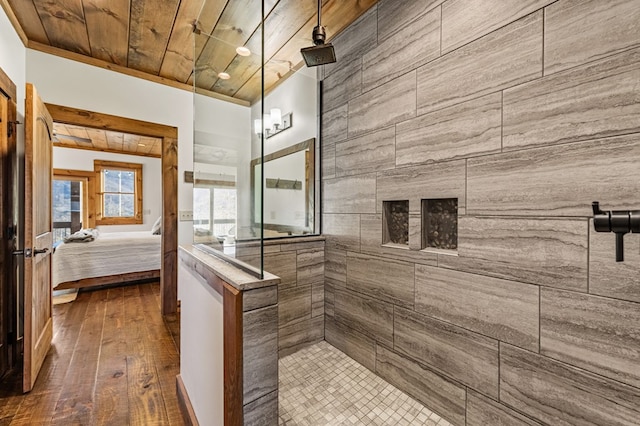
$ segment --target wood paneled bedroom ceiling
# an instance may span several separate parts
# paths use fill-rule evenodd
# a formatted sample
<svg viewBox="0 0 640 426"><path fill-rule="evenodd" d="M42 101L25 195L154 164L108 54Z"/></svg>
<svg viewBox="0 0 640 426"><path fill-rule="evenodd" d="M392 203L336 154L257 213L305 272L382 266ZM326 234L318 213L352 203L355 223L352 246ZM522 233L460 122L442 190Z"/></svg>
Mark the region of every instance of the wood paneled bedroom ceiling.
<svg viewBox="0 0 640 426"><path fill-rule="evenodd" d="M240 103L252 103L260 99L260 22L261 0L0 0L6 8L10 8L23 31L23 39L30 48L145 78L173 86L187 89L194 84L193 63L195 57L198 71L195 83L198 92ZM265 91L273 88L303 65L300 48L312 45L311 35L317 19L317 0L265 0ZM322 22L330 39L375 4L378 0L323 0ZM248 56L238 55L235 49L243 45L253 53ZM218 78L222 72L229 74L229 79Z"/></svg>
<svg viewBox="0 0 640 426"><path fill-rule="evenodd" d="M127 133L117 132L59 123L54 123L53 146L109 152L154 157L160 158L162 153L162 139L131 134Z"/></svg>

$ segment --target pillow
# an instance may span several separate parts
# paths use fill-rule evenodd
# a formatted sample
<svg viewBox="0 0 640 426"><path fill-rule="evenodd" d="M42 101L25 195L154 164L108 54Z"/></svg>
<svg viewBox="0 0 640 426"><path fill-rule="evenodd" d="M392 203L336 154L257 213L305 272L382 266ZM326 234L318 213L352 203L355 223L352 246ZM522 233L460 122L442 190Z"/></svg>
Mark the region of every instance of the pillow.
<svg viewBox="0 0 640 426"><path fill-rule="evenodd" d="M162 222L162 217L159 217L155 222L152 227L151 231L153 235L159 235L161 234Z"/></svg>
<svg viewBox="0 0 640 426"><path fill-rule="evenodd" d="M66 243L79 242L91 242L95 240L98 236L98 230L89 228L87 229L82 229L67 237L62 240Z"/></svg>

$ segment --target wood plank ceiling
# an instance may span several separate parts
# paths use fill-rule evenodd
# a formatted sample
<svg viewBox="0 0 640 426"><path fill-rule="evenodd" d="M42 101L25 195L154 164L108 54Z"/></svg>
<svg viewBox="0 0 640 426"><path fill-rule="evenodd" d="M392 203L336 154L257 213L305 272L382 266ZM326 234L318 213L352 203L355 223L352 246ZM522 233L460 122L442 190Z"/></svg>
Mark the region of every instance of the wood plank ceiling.
<svg viewBox="0 0 640 426"><path fill-rule="evenodd" d="M119 132L110 131L60 123L54 123L54 131L53 146L78 149L83 149L106 152L111 152L160 158L162 153L162 139Z"/></svg>
<svg viewBox="0 0 640 426"><path fill-rule="evenodd" d="M252 103L260 99L261 33L261 0L7 0L29 40L28 47L64 56L66 50L93 60L128 68L147 75L196 86L199 92L207 94L213 93ZM273 88L303 65L300 48L311 45L312 30L316 23L317 0L265 0L265 90ZM323 0L322 22L330 39L375 4L378 0ZM253 53L248 57L237 55L236 48L240 46L246 47ZM223 71L231 77L225 80L219 77ZM194 78L194 57L198 72Z"/></svg>

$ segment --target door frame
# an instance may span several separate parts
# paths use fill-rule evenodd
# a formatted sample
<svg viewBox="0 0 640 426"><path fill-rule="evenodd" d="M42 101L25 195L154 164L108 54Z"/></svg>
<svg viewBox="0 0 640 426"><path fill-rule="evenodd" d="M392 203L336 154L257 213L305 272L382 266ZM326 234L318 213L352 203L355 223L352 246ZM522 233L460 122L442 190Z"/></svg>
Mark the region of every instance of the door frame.
<svg viewBox="0 0 640 426"><path fill-rule="evenodd" d="M178 222L177 202L178 190L178 128L175 127L105 114L86 110L46 103L46 106L55 122L134 134L162 139L161 169L162 173L162 242L160 290L161 296L161 311L163 315L173 314L177 312L177 254L178 238L177 234Z"/></svg>
<svg viewBox="0 0 640 426"><path fill-rule="evenodd" d="M0 123L0 130L2 134L0 138L0 184L1 188L0 201L0 243L2 247L0 251L0 263L3 267L0 278L0 316L0 327L1 339L4 343L0 354L0 375L14 367L19 357L20 349L18 344L17 293L17 280L12 252L15 248L15 236L7 233L15 233L14 213L17 187L12 181L16 179L14 166L17 154L17 133L16 129L17 111L17 86L0 67L0 91L7 99L7 123ZM8 135L8 127L12 127L12 136Z"/></svg>

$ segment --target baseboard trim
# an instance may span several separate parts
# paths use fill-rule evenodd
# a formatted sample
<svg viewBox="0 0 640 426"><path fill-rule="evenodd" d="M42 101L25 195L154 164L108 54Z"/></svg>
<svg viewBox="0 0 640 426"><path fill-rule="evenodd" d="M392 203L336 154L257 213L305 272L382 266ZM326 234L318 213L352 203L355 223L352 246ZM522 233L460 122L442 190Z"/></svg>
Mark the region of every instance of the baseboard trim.
<svg viewBox="0 0 640 426"><path fill-rule="evenodd" d="M199 426L199 424L194 411L186 389L183 382L180 373L176 377L176 383L177 395L179 404L183 418L187 426Z"/></svg>

